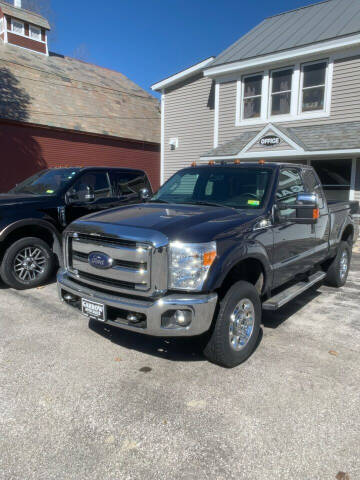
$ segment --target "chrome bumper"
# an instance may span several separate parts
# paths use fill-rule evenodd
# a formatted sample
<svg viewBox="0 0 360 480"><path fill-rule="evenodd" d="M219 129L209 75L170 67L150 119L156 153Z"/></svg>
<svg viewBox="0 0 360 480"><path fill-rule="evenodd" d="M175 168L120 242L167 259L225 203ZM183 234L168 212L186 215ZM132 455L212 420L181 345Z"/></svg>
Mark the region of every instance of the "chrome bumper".
<svg viewBox="0 0 360 480"><path fill-rule="evenodd" d="M80 285L75 282L67 275L65 270L60 270L57 277L59 297L64 302L64 292L69 293L77 297L86 298L113 308L132 313L145 315L146 319L146 327L142 328L137 326L125 324L108 319L105 323L113 325L117 327L136 332L154 336L172 337L177 336L196 336L208 331L211 325L217 301L217 294L213 293L209 294L170 294L152 301L147 300L133 299L109 293L99 292L90 288ZM192 312L192 320L190 325L186 327L166 328L162 326L161 321L162 315L170 310L186 309ZM79 307L74 307L79 311Z"/></svg>

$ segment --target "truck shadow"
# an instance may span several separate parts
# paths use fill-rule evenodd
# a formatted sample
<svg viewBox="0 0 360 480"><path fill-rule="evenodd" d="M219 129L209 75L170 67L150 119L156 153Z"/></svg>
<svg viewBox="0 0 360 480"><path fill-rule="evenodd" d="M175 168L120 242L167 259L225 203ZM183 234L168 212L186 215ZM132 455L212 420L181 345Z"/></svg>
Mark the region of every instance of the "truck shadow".
<svg viewBox="0 0 360 480"><path fill-rule="evenodd" d="M153 337L146 335L121 329L110 325L105 325L97 321L89 320L89 328L93 331L115 344L130 350L135 350L143 353L172 361L189 361L193 362L198 361L207 361L202 353L201 344L199 337L189 338L175 338Z"/></svg>
<svg viewBox="0 0 360 480"><path fill-rule="evenodd" d="M303 293L278 310L274 311L263 311L262 319L262 323L265 328L276 329L288 319L294 315L299 311L306 305L314 300L322 294L322 292L318 291L319 285L317 285Z"/></svg>
<svg viewBox="0 0 360 480"><path fill-rule="evenodd" d="M175 338L153 337L134 332L132 332L98 322L93 320L89 320L89 327L92 331L117 345L130 350L135 350L139 352L176 362L188 362L207 361L202 352L202 342L200 337L188 338ZM306 305L322 294L315 287L301 295L285 306L275 312L265 311L263 313L262 323L264 328L276 329L289 318L294 315ZM261 328L255 351L256 351L261 343L263 335L263 331Z"/></svg>

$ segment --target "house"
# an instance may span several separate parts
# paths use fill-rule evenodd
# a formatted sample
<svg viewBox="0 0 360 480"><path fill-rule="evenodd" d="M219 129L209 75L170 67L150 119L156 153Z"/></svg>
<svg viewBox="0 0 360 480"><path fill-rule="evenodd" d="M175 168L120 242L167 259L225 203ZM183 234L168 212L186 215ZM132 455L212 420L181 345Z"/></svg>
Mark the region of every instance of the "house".
<svg viewBox="0 0 360 480"><path fill-rule="evenodd" d="M159 185L160 177L160 108L158 100L120 73L48 51L47 36L50 26L47 20L39 15L21 8L21 0L15 0L16 7L0 0L0 157L1 163L0 192L6 192L17 183L41 169L66 165L77 166L124 166L145 169L155 190Z"/></svg>
<svg viewBox="0 0 360 480"><path fill-rule="evenodd" d="M192 161L251 160L286 161L313 165L323 183L328 198L332 200L360 199L360 2L352 0L329 0L267 18L215 58L211 57L152 86L153 90L161 92L162 116L161 143L161 177L163 181L180 168L190 165Z"/></svg>

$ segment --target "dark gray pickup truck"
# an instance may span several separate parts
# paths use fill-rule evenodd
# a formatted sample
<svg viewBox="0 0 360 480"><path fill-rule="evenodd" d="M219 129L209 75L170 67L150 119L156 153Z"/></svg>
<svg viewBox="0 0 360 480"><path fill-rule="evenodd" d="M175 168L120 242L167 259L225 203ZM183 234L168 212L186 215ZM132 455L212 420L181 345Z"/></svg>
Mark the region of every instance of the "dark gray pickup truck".
<svg viewBox="0 0 360 480"><path fill-rule="evenodd" d="M206 357L215 363L228 367L240 364L254 351L259 336L262 310L278 309L309 288L324 280L335 288L345 285L349 269L353 243L358 233L352 214L358 206L348 202L328 203L317 175L311 167L291 164L236 163L190 167L180 171L170 178L148 202L92 214L72 223L65 232L65 268L58 273L59 298L89 317L121 328L156 336L200 336Z"/></svg>

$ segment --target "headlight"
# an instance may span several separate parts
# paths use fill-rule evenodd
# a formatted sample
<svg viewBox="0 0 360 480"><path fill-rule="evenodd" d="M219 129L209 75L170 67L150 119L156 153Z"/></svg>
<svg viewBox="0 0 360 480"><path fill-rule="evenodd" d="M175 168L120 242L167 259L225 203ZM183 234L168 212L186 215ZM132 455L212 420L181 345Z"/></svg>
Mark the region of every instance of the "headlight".
<svg viewBox="0 0 360 480"><path fill-rule="evenodd" d="M210 268L216 257L216 242L200 244L189 244L178 242L174 242L170 244L169 255L169 289L200 291L201 290Z"/></svg>

